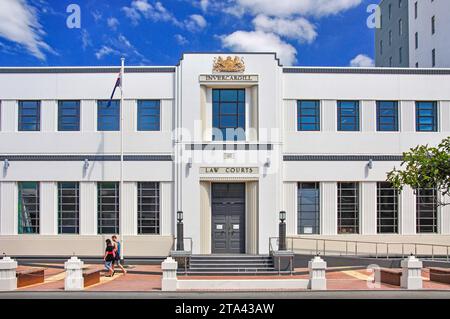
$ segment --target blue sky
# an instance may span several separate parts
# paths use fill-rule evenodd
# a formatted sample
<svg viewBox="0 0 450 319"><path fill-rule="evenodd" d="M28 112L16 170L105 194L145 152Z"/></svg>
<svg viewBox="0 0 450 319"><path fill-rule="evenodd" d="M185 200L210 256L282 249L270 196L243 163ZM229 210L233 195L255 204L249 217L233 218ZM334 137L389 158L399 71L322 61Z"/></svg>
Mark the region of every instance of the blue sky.
<svg viewBox="0 0 450 319"><path fill-rule="evenodd" d="M176 65L183 52L212 51L276 51L285 65L324 66L372 66L374 46L374 30L367 27L366 22L369 15L366 11L369 4L377 1L361 0L158 0L0 0L0 66L118 65L121 54L125 56L128 65ZM80 7L80 28L68 28L66 22L71 13L65 12L71 3Z"/></svg>

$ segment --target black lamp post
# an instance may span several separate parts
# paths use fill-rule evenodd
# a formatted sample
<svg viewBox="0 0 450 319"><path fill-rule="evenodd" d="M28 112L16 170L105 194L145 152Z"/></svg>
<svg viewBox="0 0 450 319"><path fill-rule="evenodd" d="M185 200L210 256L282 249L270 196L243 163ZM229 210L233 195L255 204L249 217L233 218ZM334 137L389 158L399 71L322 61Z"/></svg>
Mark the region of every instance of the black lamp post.
<svg viewBox="0 0 450 319"><path fill-rule="evenodd" d="M286 212L284 211L280 211L279 216L280 221L279 226L279 251L285 251L286 249L286 222L285 224L286 216Z"/></svg>
<svg viewBox="0 0 450 319"><path fill-rule="evenodd" d="M177 221L178 219L177 226L177 241L176 250L179 251L184 251L184 239L183 220L183 213L182 211L178 211L177 214Z"/></svg>

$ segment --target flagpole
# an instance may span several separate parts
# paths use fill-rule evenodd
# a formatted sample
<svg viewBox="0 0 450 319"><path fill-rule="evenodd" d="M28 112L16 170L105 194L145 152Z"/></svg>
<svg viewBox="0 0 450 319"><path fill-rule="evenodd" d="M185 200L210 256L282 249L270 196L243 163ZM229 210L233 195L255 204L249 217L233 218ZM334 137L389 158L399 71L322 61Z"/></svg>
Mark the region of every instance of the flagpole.
<svg viewBox="0 0 450 319"><path fill-rule="evenodd" d="M121 247L121 255L120 257L122 261L124 258L124 246L123 225L124 219L123 217L125 212L124 209L124 202L123 197L124 199L123 176L123 153L124 143L123 110L124 102L123 104L124 98L124 71L125 59L123 56L121 59L120 82L121 93L120 104L120 186L119 190L120 194L120 214L121 218L119 220L119 227Z"/></svg>

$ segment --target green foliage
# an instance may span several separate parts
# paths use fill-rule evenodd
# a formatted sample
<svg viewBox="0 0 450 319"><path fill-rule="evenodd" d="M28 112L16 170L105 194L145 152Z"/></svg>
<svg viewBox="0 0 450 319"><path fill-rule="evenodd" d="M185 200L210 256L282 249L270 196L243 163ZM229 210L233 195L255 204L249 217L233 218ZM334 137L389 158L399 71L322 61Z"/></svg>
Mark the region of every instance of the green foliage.
<svg viewBox="0 0 450 319"><path fill-rule="evenodd" d="M395 188L401 190L407 185L414 189L433 188L437 189L444 195L450 195L450 137L446 137L437 147L431 147L428 145L421 145L411 149L407 152L403 153L403 161L401 165L404 169L400 170L395 169L388 173L387 180L392 183ZM449 205L450 203L439 203L442 205Z"/></svg>

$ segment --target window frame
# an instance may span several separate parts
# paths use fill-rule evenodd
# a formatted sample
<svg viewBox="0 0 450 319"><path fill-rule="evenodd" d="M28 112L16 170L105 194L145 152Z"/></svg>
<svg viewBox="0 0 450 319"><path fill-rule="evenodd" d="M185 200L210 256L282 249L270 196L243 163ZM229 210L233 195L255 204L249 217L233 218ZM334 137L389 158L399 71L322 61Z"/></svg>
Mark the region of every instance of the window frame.
<svg viewBox="0 0 450 319"><path fill-rule="evenodd" d="M416 234L439 234L439 215L438 198L439 194L437 189L417 189L416 192ZM421 198L422 200L425 198L433 198L432 203L428 203L420 202ZM423 225L422 220L432 220L432 225ZM425 217L422 215L430 212L432 213L432 217ZM422 210L424 205L433 205L426 210ZM421 195L421 192L431 192L433 193L431 195L427 194ZM424 227L431 227L431 231L424 231Z"/></svg>
<svg viewBox="0 0 450 319"><path fill-rule="evenodd" d="M399 234L399 214L400 192L392 186L392 184L388 182L377 182L377 234ZM391 203L382 202L381 203L381 199L391 199ZM384 231L383 228L391 228L393 231ZM385 207L393 204L393 208L388 209ZM392 216L387 217L382 215L387 215L392 212ZM393 222L390 224L383 222L390 220ZM384 192L392 192L392 194L381 194Z"/></svg>
<svg viewBox="0 0 450 319"><path fill-rule="evenodd" d="M23 132L39 132L41 129L41 101L39 100L19 100L18 103L18 131ZM36 103L35 108L36 106L35 114L31 115L25 115L24 112L24 108L25 106L24 103L34 103L32 102ZM25 118L35 118L35 121L31 124L27 123L27 125L34 125L37 127L34 129L24 129L24 123L23 119ZM29 108L31 107L26 107L27 108L31 109Z"/></svg>
<svg viewBox="0 0 450 319"><path fill-rule="evenodd" d="M106 104L110 102L110 100L97 100L97 131L102 132L108 132L121 131L120 110L121 105L120 100L111 100L111 108L113 105L117 105L117 109L114 112L118 114L104 114L100 117L100 112L106 108L109 108L105 105L101 105L106 103ZM112 118L112 119L116 118L114 125L117 125L117 129L115 126L109 129L105 128L101 128L100 125L102 122L104 126L106 123L100 121L105 118Z"/></svg>
<svg viewBox="0 0 450 319"><path fill-rule="evenodd" d="M321 233L321 197L320 182L298 182L297 185L297 234L302 235L317 235ZM314 190L314 204L302 204L302 190L306 190L304 189ZM312 221L313 226L311 226L313 232L307 233L303 230L307 227L310 227L307 221ZM301 208L306 206L314 206L314 210L306 211ZM313 218L305 218L305 214L310 213ZM314 183L314 187L303 187L306 186L310 186ZM306 221L307 225L304 224Z"/></svg>
<svg viewBox="0 0 450 319"><path fill-rule="evenodd" d="M149 99L142 99L137 101L137 131L147 132L154 131L161 131L161 100ZM150 110L157 110L157 114L142 114L142 112ZM153 119L157 119L157 121L144 122L144 118ZM149 102L155 103L155 105L143 105Z"/></svg>
<svg viewBox="0 0 450 319"><path fill-rule="evenodd" d="M137 182L137 206L138 204L137 213L137 231L138 235L161 235L161 199L160 182ZM144 225L144 221L154 221L156 225L152 226L148 226ZM154 196L146 195L142 195L146 191L152 191L156 194ZM154 199L154 203L145 203L144 199ZM144 217L145 214L152 215L153 213L156 217ZM153 210L149 209L145 210L144 208L146 206L155 208ZM145 230L150 230L148 232Z"/></svg>
<svg viewBox="0 0 450 319"><path fill-rule="evenodd" d="M376 108L377 128L377 132L399 132L399 105L398 101L376 101ZM388 116L382 115L381 109L382 107L382 103L393 103L395 116ZM394 121L393 125L394 125L392 129L382 129L382 125L390 125L392 124L382 124L380 120L384 118L392 118Z"/></svg>
<svg viewBox="0 0 450 319"><path fill-rule="evenodd" d="M297 131L301 132L304 131L309 131L313 132L322 130L321 129L321 105L320 100L297 100ZM314 115L311 115L303 114L302 110L302 103L314 103L314 107L304 107L307 109L314 110ZM314 122L308 123L302 123L302 118L314 118ZM303 128L303 127L308 125L313 125L315 129L307 129Z"/></svg>
<svg viewBox="0 0 450 319"><path fill-rule="evenodd" d="M38 182L22 181L24 182L18 182L18 233L19 235L26 234L36 235L40 234L40 216L41 218L40 209L40 183ZM29 210L24 206L26 206L27 205L33 206L30 212L30 226L26 226L24 221L25 219L25 210ZM24 197L23 189L28 189L33 191L36 193ZM34 202L30 203L26 203L26 199L33 199L34 197ZM28 227L29 231L23 231ZM33 183L33 187L29 187L32 185Z"/></svg>
<svg viewBox="0 0 450 319"><path fill-rule="evenodd" d="M416 101L415 105L416 107L415 113L416 117L416 132L434 133L439 131L439 116L438 105L437 101ZM419 106L423 103L431 103L433 107L432 109L433 115L434 116L421 116ZM420 119L423 118L432 118L432 124L420 124ZM422 126L430 126L428 125L432 125L432 130L423 130L419 128Z"/></svg>
<svg viewBox="0 0 450 319"><path fill-rule="evenodd" d="M360 196L360 184L357 182L337 182L337 234L360 234L361 224L361 212L360 205L361 201ZM344 191L347 192L354 191L353 195L348 195L344 196L342 195ZM342 217L344 213L349 214L353 213L353 217ZM353 198L353 202L345 203L344 198L351 199ZM346 220L354 221L346 225L342 222ZM343 229L350 229L353 231L343 231ZM353 187L342 187L345 185ZM348 209L343 210L346 206Z"/></svg>
<svg viewBox="0 0 450 319"><path fill-rule="evenodd" d="M58 131L63 132L67 132L80 131L81 125L81 105L80 100L58 100ZM62 126L62 121L64 118L61 111L62 111L62 107L65 102L73 102L77 104L74 108L76 111L76 115L72 116L67 116L65 117L74 118L77 120L76 125L75 124L76 129L63 129Z"/></svg>
<svg viewBox="0 0 450 319"><path fill-rule="evenodd" d="M97 235L107 235L118 234L120 230L120 187L119 182L97 182ZM102 195L102 191L107 191L105 190L114 191L114 195ZM103 221L110 221L110 220L114 221L114 226L108 225L104 225ZM115 206L112 210L104 209L103 205ZM111 203L106 202L103 200L109 198L113 198L115 202ZM115 215L111 218L105 217L105 214ZM109 232L108 228L113 228L114 231Z"/></svg>
<svg viewBox="0 0 450 319"><path fill-rule="evenodd" d="M80 182L58 182L58 234L80 234ZM63 208L66 206L70 206L73 205L75 210L69 210ZM74 194L72 195L63 194L68 191L74 192ZM64 199L73 199L73 202L64 202ZM76 221L72 224L65 224L66 221ZM64 215L70 215L71 213L75 217L64 217ZM65 231L65 229L70 229L71 227L75 231ZM72 187L64 187L70 185Z"/></svg>
<svg viewBox="0 0 450 319"><path fill-rule="evenodd" d="M212 94L212 126L213 130L212 139L214 141L229 142L246 141L247 130L246 97L246 88L213 88L211 92ZM236 91L237 100L231 101L222 100L222 92L226 91ZM222 126L221 121L223 117L235 117L236 126ZM232 113L228 113L221 111L225 108L224 104L235 104L236 108L236 112ZM227 131L235 130L239 133L242 128L244 136L234 134L232 139L228 136ZM213 132L218 129L222 134L221 139ZM218 101L215 100L215 92L219 92L219 97ZM243 100L240 100L240 92L243 92ZM214 112L217 104L218 113ZM239 112L241 107L242 107L243 112ZM242 121L241 126L238 123Z"/></svg>
<svg viewBox="0 0 450 319"><path fill-rule="evenodd" d="M361 121L360 116L361 118L360 105L360 101L352 100L341 100L337 101L337 131L342 132L359 132L361 129ZM355 115L349 116L348 115L344 116L343 117L342 110L343 110L342 105L345 103L354 103L355 111L354 110ZM354 129L347 130L342 128L343 124L342 119L344 119L345 118L353 118L355 122L354 121L355 124Z"/></svg>

